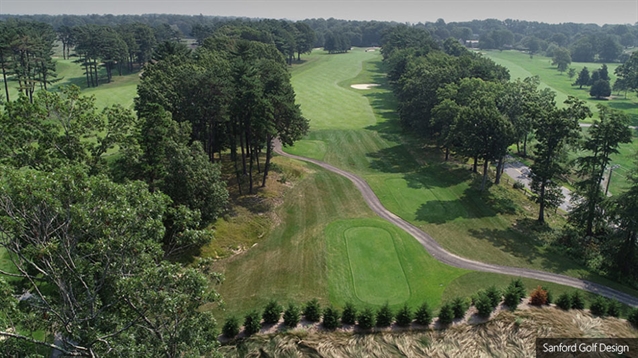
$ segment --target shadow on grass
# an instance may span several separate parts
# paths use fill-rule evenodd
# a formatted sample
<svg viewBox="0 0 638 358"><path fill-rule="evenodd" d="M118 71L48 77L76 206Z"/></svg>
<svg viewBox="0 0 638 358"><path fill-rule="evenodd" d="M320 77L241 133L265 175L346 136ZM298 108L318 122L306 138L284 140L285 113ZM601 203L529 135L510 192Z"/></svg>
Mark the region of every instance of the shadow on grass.
<svg viewBox="0 0 638 358"><path fill-rule="evenodd" d="M481 229L470 229L469 234L477 239L489 241L495 247L516 257L523 259L531 264L537 263L540 259L541 265L543 270L552 272L561 273L581 267L580 265L565 256L559 255L551 251L545 252L541 248L545 243L541 236L551 233L552 229L546 225L538 223L535 219L529 218L522 218L515 221L512 226L504 230L490 229L485 228ZM583 279L594 278L586 274Z"/></svg>
<svg viewBox="0 0 638 358"><path fill-rule="evenodd" d="M436 224L442 224L459 218L472 219L494 217L500 214L505 214L512 215L517 213L517 205L512 199L500 196L487 188L483 191L479 190L481 176L476 176L471 187L468 188L464 191L463 196L456 200L431 200L421 205L415 214L416 220ZM463 172L459 174L450 175L451 178L455 178L459 183L465 181ZM460 168L455 171L465 171ZM445 185L437 185L442 187Z"/></svg>

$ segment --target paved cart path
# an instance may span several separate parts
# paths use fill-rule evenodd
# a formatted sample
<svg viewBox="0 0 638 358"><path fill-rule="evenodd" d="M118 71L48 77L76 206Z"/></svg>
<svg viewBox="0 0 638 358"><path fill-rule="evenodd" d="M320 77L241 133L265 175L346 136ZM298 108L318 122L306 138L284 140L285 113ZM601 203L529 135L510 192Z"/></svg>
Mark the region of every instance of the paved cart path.
<svg viewBox="0 0 638 358"><path fill-rule="evenodd" d="M361 177L318 160L289 154L283 151L281 143L276 142L274 148L275 153L285 157L312 163L351 180L361 193L368 206L379 216L407 232L420 242L425 249L437 260L448 265L470 270L503 274L541 280L581 289L604 296L634 307L638 307L638 298L631 295L600 284L568 276L531 269L503 266L470 260L453 254L445 250L429 235L420 229L387 210L367 183Z"/></svg>

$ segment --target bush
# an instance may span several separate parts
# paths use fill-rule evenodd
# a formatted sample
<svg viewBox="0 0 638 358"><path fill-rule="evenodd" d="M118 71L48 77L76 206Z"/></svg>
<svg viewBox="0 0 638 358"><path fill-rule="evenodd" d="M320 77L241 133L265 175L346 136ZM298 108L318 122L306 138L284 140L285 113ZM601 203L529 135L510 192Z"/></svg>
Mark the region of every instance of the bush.
<svg viewBox="0 0 638 358"><path fill-rule="evenodd" d="M282 310L283 312L283 307L276 302L275 300L271 300L266 306L262 315L265 324L274 324L278 323L281 316Z"/></svg>
<svg viewBox="0 0 638 358"><path fill-rule="evenodd" d="M324 312L323 317L322 325L327 329L329 330L333 330L339 327L340 325L339 319L340 317L340 312L336 309L332 307L327 307Z"/></svg>
<svg viewBox="0 0 638 358"><path fill-rule="evenodd" d="M511 310L516 310L521 301L522 297L520 290L517 287L513 286L508 286L504 295L504 304Z"/></svg>
<svg viewBox="0 0 638 358"><path fill-rule="evenodd" d="M246 336L250 336L256 333L261 329L260 316L259 312L257 311L253 311L251 312L245 316L244 325L244 332Z"/></svg>
<svg viewBox="0 0 638 358"><path fill-rule="evenodd" d="M307 302L306 306L304 308L303 314L307 320L313 322L317 322L321 320L321 308L319 303L317 299L312 299L311 301Z"/></svg>
<svg viewBox="0 0 638 358"><path fill-rule="evenodd" d="M356 322L357 315L357 311L353 304L349 302L345 304L345 307L341 317L341 322L344 324L354 325Z"/></svg>
<svg viewBox="0 0 638 358"><path fill-rule="evenodd" d="M601 296L597 296L590 305L590 311L593 315L600 316L604 316L607 314L608 304L607 300Z"/></svg>
<svg viewBox="0 0 638 358"><path fill-rule="evenodd" d="M502 299L503 295L503 293L497 288L493 285L492 284L485 292L485 293L490 300L491 308L493 309L499 305Z"/></svg>
<svg viewBox="0 0 638 358"><path fill-rule="evenodd" d="M540 286L536 286L538 287L536 289L532 291L530 299L530 304L537 306L547 305L547 295L548 295L547 291Z"/></svg>
<svg viewBox="0 0 638 358"><path fill-rule="evenodd" d="M454 318L454 312L451 304L447 303L445 303L440 309L438 319L439 317L439 323L445 325L452 323Z"/></svg>
<svg viewBox="0 0 638 358"><path fill-rule="evenodd" d="M461 319L465 317L465 314L469 307L470 306L468 301L464 298L457 297L451 303L455 319Z"/></svg>
<svg viewBox="0 0 638 358"><path fill-rule="evenodd" d="M433 315L429 306L425 301L417 310L415 313L415 322L421 325L427 326L432 322L433 316Z"/></svg>
<svg viewBox="0 0 638 358"><path fill-rule="evenodd" d="M619 302L615 300L610 300L608 303L607 311L607 315L611 317L619 317L620 315L621 306Z"/></svg>
<svg viewBox="0 0 638 358"><path fill-rule="evenodd" d="M386 302L379 310L377 313L376 318L376 325L380 327L387 327L391 325L393 320L394 316L389 306L388 302Z"/></svg>
<svg viewBox="0 0 638 358"><path fill-rule="evenodd" d="M296 327L300 321L300 317L301 313L299 307L293 303L289 303L289 304L283 315L284 323L287 326L293 328L291 327Z"/></svg>
<svg viewBox="0 0 638 358"><path fill-rule="evenodd" d="M407 305L408 304L404 304L404 305L397 313L396 318L396 322L398 326L403 327L408 327L411 323L413 319L413 315L410 309Z"/></svg>
<svg viewBox="0 0 638 358"><path fill-rule="evenodd" d="M513 184L513 188L516 189L523 190L525 187L524 183L522 181L518 180L516 180Z"/></svg>
<svg viewBox="0 0 638 358"><path fill-rule="evenodd" d="M572 305L571 296L567 293L562 293L558 298L556 302L556 306L564 310L568 310L570 309Z"/></svg>
<svg viewBox="0 0 638 358"><path fill-rule="evenodd" d="M553 303L553 296L551 291L545 286L543 286L542 289L546 291L547 295L547 300L546 304L549 305Z"/></svg>
<svg viewBox="0 0 638 358"><path fill-rule="evenodd" d="M371 329L375 324L375 314L373 310L367 307L358 315L358 326L362 329Z"/></svg>
<svg viewBox="0 0 638 358"><path fill-rule="evenodd" d="M633 325L634 327L638 328L638 308L633 308L630 312L628 316L627 321Z"/></svg>
<svg viewBox="0 0 638 358"><path fill-rule="evenodd" d="M513 279L508 286L508 289L515 291L520 296L518 297L522 298L526 296L526 292L525 287L521 279L517 278L518 279Z"/></svg>
<svg viewBox="0 0 638 358"><path fill-rule="evenodd" d="M485 292L480 292L473 302L475 306L479 315L483 317L489 317L493 310L492 302Z"/></svg>
<svg viewBox="0 0 638 358"><path fill-rule="evenodd" d="M571 296L571 308L573 309L577 309L581 310L585 308L585 302L580 291L574 291Z"/></svg>
<svg viewBox="0 0 638 358"><path fill-rule="evenodd" d="M226 320L226 321L222 328L222 332L225 337L231 339L235 337L239 332L239 322L236 317L232 316Z"/></svg>

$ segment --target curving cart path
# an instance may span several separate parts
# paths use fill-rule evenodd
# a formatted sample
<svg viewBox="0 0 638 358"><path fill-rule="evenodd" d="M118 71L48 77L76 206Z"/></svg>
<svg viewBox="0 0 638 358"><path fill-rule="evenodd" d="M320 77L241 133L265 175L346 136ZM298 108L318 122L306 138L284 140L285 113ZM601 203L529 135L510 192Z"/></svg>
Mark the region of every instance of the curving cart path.
<svg viewBox="0 0 638 358"><path fill-rule="evenodd" d="M379 216L407 232L420 242L425 249L437 260L447 265L470 270L511 275L546 281L589 291L634 307L638 307L638 297L589 281L568 276L531 269L503 266L470 260L453 254L445 250L429 235L415 226L387 210L367 183L361 177L318 160L285 153L282 149L281 143L277 141L274 145L274 152L282 156L311 163L350 179L361 193L368 206Z"/></svg>

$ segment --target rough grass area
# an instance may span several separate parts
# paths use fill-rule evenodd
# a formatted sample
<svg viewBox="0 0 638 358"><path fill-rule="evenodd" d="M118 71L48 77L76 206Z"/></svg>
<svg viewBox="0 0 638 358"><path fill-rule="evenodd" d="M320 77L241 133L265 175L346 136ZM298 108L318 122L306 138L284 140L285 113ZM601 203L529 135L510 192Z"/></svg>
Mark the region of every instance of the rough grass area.
<svg viewBox="0 0 638 358"><path fill-rule="evenodd" d="M530 307L513 312L502 311L489 322L476 325L456 324L447 329L439 331L435 330L406 332L393 332L386 330L373 334L364 335L341 331L333 332L323 332L296 330L289 333L273 335L259 335L243 341L239 344L223 346L220 350L225 357L252 357L262 356L285 357L461 357L530 357L535 355L535 338L540 337L577 337L584 338L617 337L638 338L638 332L624 320L613 318L599 318L582 311L566 311L550 308L538 308Z"/></svg>
<svg viewBox="0 0 638 358"><path fill-rule="evenodd" d="M407 303L415 307L426 301L434 307L439 305L441 295L449 283L468 271L444 265L433 259L416 240L403 231L380 219L360 219L342 220L331 223L326 229L325 233L327 250L328 278L331 302L340 308L349 301L358 305L381 305L387 302L394 307Z"/></svg>

